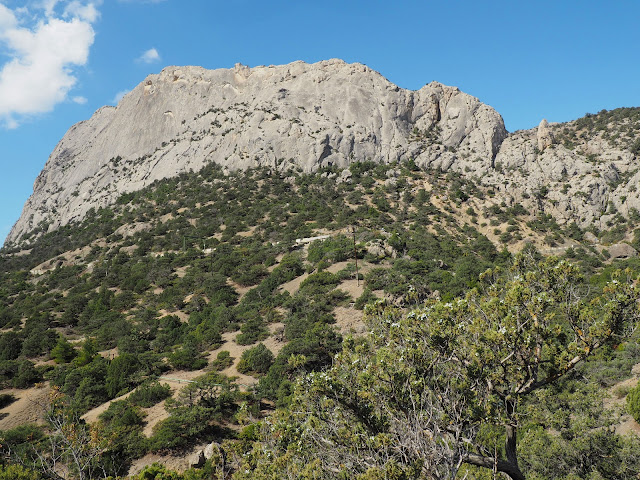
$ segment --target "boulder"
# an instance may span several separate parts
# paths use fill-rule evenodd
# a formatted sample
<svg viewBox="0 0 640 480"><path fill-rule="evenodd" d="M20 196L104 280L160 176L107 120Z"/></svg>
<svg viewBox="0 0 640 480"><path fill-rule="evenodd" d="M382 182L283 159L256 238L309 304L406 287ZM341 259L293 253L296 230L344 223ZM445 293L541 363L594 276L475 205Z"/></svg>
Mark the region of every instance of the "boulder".
<svg viewBox="0 0 640 480"><path fill-rule="evenodd" d="M189 464L191 468L199 468L203 467L206 461L205 455L203 450L201 449L200 449L193 454L190 459Z"/></svg>
<svg viewBox="0 0 640 480"><path fill-rule="evenodd" d="M638 252L630 245L626 243L619 243L617 244L611 245L608 249L610 255L612 259L624 259L634 257L638 255Z"/></svg>
<svg viewBox="0 0 640 480"><path fill-rule="evenodd" d="M219 446L217 442L212 442L206 446L203 453L206 460L208 460L212 458L215 452L219 451Z"/></svg>

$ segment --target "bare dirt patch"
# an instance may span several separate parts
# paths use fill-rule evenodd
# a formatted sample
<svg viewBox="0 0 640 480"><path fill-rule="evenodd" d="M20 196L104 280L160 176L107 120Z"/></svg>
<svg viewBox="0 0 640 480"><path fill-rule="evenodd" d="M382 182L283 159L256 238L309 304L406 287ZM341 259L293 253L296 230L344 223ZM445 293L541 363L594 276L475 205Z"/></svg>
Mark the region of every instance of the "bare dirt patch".
<svg viewBox="0 0 640 480"><path fill-rule="evenodd" d="M146 424L143 430L143 434L149 439L152 435L154 426L161 421L168 418L168 413L165 408L165 402L163 401L151 407L143 409L144 413L146 414L145 419Z"/></svg>
<svg viewBox="0 0 640 480"><path fill-rule="evenodd" d="M363 333L366 327L363 321L363 311L348 307L335 307L334 314L336 318L336 325L340 333L344 335L349 334L359 335Z"/></svg>
<svg viewBox="0 0 640 480"><path fill-rule="evenodd" d="M43 409L47 402L50 389L48 383L40 386L27 389L10 389L2 390L1 393L6 394L11 394L18 399L10 405L0 410L0 414L9 414L0 420L0 430L6 430L14 428L21 425L32 423L43 423L42 415Z"/></svg>
<svg viewBox="0 0 640 480"><path fill-rule="evenodd" d="M281 288L286 291L291 295L294 295L299 289L301 284L309 275L308 273L304 273L304 274L292 280L281 285Z"/></svg>
<svg viewBox="0 0 640 480"><path fill-rule="evenodd" d="M238 295L238 303L242 299L245 294L251 289L255 287L251 286L240 286L242 285L236 283L229 279L227 281L227 285L231 286L236 292Z"/></svg>
<svg viewBox="0 0 640 480"><path fill-rule="evenodd" d="M132 391L121 396L104 403L90 410L80 417L89 423L93 423L98 421L98 417L108 409L111 403L122 400L126 399L132 392Z"/></svg>
<svg viewBox="0 0 640 480"><path fill-rule="evenodd" d="M169 311L165 309L161 309L163 310L159 310L160 317L173 315L178 317L182 323L184 323L188 322L189 318L189 314L180 310L170 311Z"/></svg>

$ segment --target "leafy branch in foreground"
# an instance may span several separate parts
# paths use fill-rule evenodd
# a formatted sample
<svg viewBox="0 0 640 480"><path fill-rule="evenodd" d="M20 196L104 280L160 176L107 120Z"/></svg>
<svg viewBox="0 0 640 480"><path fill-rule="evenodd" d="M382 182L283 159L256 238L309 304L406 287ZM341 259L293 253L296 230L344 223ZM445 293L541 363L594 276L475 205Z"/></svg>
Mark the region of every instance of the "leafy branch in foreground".
<svg viewBox="0 0 640 480"><path fill-rule="evenodd" d="M369 334L362 339L347 339L331 370L310 375L298 385L290 409L276 413L265 425L265 441L271 452L266 459L256 450L252 459L251 479L279 468L281 478L287 474L304 478L330 478L453 479L464 464L501 472L516 480L526 479L518 460L518 429L525 421L521 413L528 396L551 386L604 345L617 342L631 333L638 319L639 285L620 272L599 294L590 296L577 267L552 257L539 264L525 254L519 254L509 272L487 271L480 287L451 302L433 301L407 314L394 307L377 304L368 309ZM496 432L488 443L487 430ZM504 444L498 449L498 438Z"/></svg>

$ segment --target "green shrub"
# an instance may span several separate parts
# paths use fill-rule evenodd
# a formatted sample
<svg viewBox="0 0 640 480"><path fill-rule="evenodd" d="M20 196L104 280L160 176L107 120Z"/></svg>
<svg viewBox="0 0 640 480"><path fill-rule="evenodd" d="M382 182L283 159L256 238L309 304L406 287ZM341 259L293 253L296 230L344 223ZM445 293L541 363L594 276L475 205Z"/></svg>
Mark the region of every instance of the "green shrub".
<svg viewBox="0 0 640 480"><path fill-rule="evenodd" d="M60 337L54 347L51 351L51 356L57 364L63 363L67 363L74 359L78 355L72 344L67 341L64 337Z"/></svg>
<svg viewBox="0 0 640 480"><path fill-rule="evenodd" d="M216 371L220 371L225 369L229 367L233 364L234 358L230 356L230 351L223 350L217 354L217 356L215 360L211 362L212 368Z"/></svg>
<svg viewBox="0 0 640 480"><path fill-rule="evenodd" d="M25 359L17 360L17 371L15 376L12 381L12 385L16 388L27 388L39 381L42 380L41 372L35 367L33 363Z"/></svg>
<svg viewBox="0 0 640 480"><path fill-rule="evenodd" d="M153 429L153 435L149 440L149 444L150 450L155 452L162 451L169 451L184 448L191 442L195 440L209 428L209 423L211 420L211 409L195 405L194 406L180 407L172 409L169 417L155 425Z"/></svg>
<svg viewBox="0 0 640 480"><path fill-rule="evenodd" d="M250 312L248 318L241 328L241 332L235 339L236 343L240 345L249 345L254 343L257 341L267 338L269 334L268 330L265 328L263 320L258 316L257 312Z"/></svg>
<svg viewBox="0 0 640 480"><path fill-rule="evenodd" d="M362 294L356 301L353 307L359 310L362 310L366 304L374 301L377 299L376 295L372 293L372 292L369 288L365 288Z"/></svg>
<svg viewBox="0 0 640 480"><path fill-rule="evenodd" d="M240 373L251 374L265 374L273 363L274 361L274 357L272 353L264 344L261 343L256 346L244 352L238 364L237 369Z"/></svg>
<svg viewBox="0 0 640 480"><path fill-rule="evenodd" d="M16 401L16 397L14 395L10 394L0 394L0 409L6 407Z"/></svg>
<svg viewBox="0 0 640 480"><path fill-rule="evenodd" d="M151 382L146 382L137 387L135 391L128 397L129 401L133 404L145 408L150 407L171 396L171 388L166 384L161 384L156 381L149 381Z"/></svg>
<svg viewBox="0 0 640 480"><path fill-rule="evenodd" d="M640 422L640 384L629 391L626 400L627 405L627 409L636 422Z"/></svg>
<svg viewBox="0 0 640 480"><path fill-rule="evenodd" d="M207 360L203 358L201 354L191 345L184 345L173 352L168 358L172 366L177 369L194 370L199 370L207 365Z"/></svg>
<svg viewBox="0 0 640 480"><path fill-rule="evenodd" d="M0 480L39 480L42 478L39 474L20 465L14 465L8 465L4 466L0 465Z"/></svg>
<svg viewBox="0 0 640 480"><path fill-rule="evenodd" d="M136 356L128 353L124 353L113 359L107 367L107 373L105 381L107 392L110 398L114 398L124 393L135 383L132 378L139 369L140 365Z"/></svg>

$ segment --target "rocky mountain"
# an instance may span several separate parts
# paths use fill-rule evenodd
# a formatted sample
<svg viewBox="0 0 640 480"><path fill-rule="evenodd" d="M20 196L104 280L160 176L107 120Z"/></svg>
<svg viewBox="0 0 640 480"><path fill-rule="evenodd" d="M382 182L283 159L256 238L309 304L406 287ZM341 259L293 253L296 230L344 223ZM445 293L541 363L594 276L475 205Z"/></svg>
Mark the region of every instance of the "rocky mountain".
<svg viewBox="0 0 640 480"><path fill-rule="evenodd" d="M276 170L295 168L309 173L331 164L342 168L355 161L393 162L413 159L418 166L458 172L472 180L491 186L508 204L521 203L534 211L553 214L561 224L574 221L583 227L598 222L601 227L612 222L618 212L627 217L640 203L635 187L639 179L636 165L639 148L634 148L633 137L640 124L640 114L631 108L624 117L609 116L609 123L590 130L588 123L573 122L566 125L550 125L544 120L537 129L508 134L498 112L458 89L433 82L416 91L401 89L364 65L330 60L311 64L296 62L287 65L250 68L239 64L232 69L207 70L197 67L168 67L156 75L150 75L115 107L102 107L88 120L74 125L55 148L39 177L20 217L7 238L7 243L16 242L39 225L45 232L84 218L91 209L112 204L123 193L139 190L158 180L201 168L212 161L230 170L266 165ZM624 128L625 136L607 134Z"/></svg>

